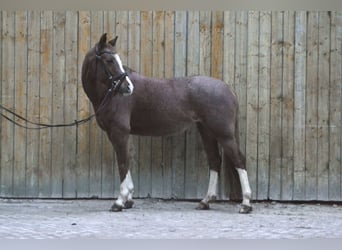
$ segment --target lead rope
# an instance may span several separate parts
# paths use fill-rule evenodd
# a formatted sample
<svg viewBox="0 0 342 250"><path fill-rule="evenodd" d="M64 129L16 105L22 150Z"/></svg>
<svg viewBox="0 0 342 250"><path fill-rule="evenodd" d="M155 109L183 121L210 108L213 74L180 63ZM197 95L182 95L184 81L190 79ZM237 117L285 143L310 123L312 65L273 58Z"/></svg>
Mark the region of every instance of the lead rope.
<svg viewBox="0 0 342 250"><path fill-rule="evenodd" d="M0 109L4 110L9 113L13 115L23 121L27 123L39 127L31 127L23 125L19 123L0 112L0 115L7 120L20 127L26 129L35 130L39 130L48 128L61 127L66 127L77 126L85 123L91 120L95 115L95 114L92 115L84 119L79 120L75 120L75 121L71 123L61 124L54 124L38 123L30 121L23 117L19 115L7 108L0 104Z"/></svg>
<svg viewBox="0 0 342 250"><path fill-rule="evenodd" d="M23 125L19 123L0 112L0 115L7 120L20 127L26 129L34 130L38 130L57 127L66 127L77 126L85 123L89 121L99 113L102 109L107 101L108 98L110 93L113 93L113 95L116 95L122 83L125 76L127 76L127 73L123 73L117 77L113 79L112 75L108 70L103 62L97 53L96 54L96 73L97 71L97 60L99 60L104 64L104 68L106 73L111 81L112 85L108 90L105 95L95 113L84 119L78 120L73 121L75 122L64 124L54 124L38 123L30 121L7 108L0 104L0 109L4 110L9 113L21 120L27 123L39 127L31 127Z"/></svg>

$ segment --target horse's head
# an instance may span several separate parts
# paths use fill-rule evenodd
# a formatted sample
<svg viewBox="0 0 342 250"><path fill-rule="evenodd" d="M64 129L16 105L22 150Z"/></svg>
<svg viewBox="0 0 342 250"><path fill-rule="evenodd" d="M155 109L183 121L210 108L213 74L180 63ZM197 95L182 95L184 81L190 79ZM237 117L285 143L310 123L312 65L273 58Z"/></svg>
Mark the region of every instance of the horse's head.
<svg viewBox="0 0 342 250"><path fill-rule="evenodd" d="M107 42L107 35L106 33L101 36L99 42L95 46L94 52L95 54L95 61L97 59L96 76L101 82L106 84L111 91L116 91L122 94L127 96L132 94L134 88L133 84L125 71L120 58L116 50L116 43L118 36L111 40Z"/></svg>

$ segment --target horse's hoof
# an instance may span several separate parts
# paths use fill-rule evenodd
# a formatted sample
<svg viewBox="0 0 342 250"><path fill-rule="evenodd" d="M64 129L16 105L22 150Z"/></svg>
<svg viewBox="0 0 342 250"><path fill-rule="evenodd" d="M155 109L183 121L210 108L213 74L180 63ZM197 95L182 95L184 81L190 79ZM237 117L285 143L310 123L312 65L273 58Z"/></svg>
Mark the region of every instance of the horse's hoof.
<svg viewBox="0 0 342 250"><path fill-rule="evenodd" d="M114 203L110 210L112 212L121 212L123 208L123 207L118 205L115 203Z"/></svg>
<svg viewBox="0 0 342 250"><path fill-rule="evenodd" d="M209 202L215 202L217 200L217 196L215 195L213 195L209 197Z"/></svg>
<svg viewBox="0 0 342 250"><path fill-rule="evenodd" d="M125 202L124 207L125 209L129 209L132 208L134 203L133 200L129 200Z"/></svg>
<svg viewBox="0 0 342 250"><path fill-rule="evenodd" d="M208 203L205 203L201 201L196 208L198 210L209 210L210 208Z"/></svg>
<svg viewBox="0 0 342 250"><path fill-rule="evenodd" d="M240 208L239 213L243 214L247 214L251 212L252 210L252 206L250 206L242 204Z"/></svg>

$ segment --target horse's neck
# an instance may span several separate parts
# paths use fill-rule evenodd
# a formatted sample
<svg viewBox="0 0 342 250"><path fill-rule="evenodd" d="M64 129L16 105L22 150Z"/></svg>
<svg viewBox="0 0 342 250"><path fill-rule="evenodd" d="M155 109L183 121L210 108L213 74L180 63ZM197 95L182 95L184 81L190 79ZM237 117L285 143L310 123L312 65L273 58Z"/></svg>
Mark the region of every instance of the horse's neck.
<svg viewBox="0 0 342 250"><path fill-rule="evenodd" d="M150 77L144 75L139 73L132 70L128 73L132 81L136 83L142 82L159 83L165 82L168 80L166 79Z"/></svg>

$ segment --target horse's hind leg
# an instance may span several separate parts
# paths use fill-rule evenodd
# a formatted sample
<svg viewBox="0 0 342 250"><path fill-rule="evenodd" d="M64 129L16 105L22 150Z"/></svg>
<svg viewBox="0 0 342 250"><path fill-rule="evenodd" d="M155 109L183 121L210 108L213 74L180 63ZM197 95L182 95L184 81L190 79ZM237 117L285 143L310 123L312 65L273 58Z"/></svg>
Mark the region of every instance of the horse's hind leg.
<svg viewBox="0 0 342 250"><path fill-rule="evenodd" d="M245 160L242 154L239 149L238 143L236 141L234 137L227 137L229 138L220 139L219 141L222 146L224 150L225 157L227 157L230 159L238 173L241 185L243 199L241 207L239 212L242 213L248 213L252 211L252 208L250 203L251 195L251 189L249 184L248 177L246 169Z"/></svg>
<svg viewBox="0 0 342 250"><path fill-rule="evenodd" d="M218 143L214 136L204 127L200 124L197 125L201 136L205 151L206 151L208 161L210 170L209 182L207 195L201 201L196 209L203 210L209 209L209 202L216 200L217 192L218 173L220 168L221 162L221 157L220 152L218 147Z"/></svg>

